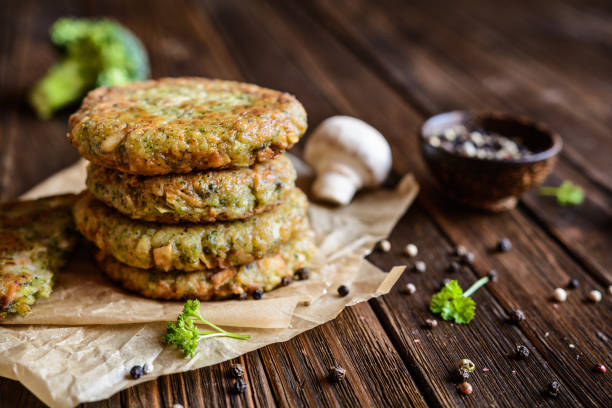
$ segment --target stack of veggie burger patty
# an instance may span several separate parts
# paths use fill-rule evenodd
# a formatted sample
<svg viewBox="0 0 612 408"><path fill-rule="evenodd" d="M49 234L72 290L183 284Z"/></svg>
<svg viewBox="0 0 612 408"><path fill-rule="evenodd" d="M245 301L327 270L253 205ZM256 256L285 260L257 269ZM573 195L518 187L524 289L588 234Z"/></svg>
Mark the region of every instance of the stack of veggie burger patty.
<svg viewBox="0 0 612 408"><path fill-rule="evenodd" d="M73 208L77 230L98 247L97 259L108 276L126 288L148 297L166 299L196 298L202 300L240 297L271 290L290 281L295 271L307 265L315 250L307 217L307 198L295 185L296 172L288 158L281 154L297 142L306 129L306 114L301 104L291 95L245 83L197 78L168 78L119 86L100 88L90 92L69 122L69 138L82 155L89 160L87 188Z"/></svg>

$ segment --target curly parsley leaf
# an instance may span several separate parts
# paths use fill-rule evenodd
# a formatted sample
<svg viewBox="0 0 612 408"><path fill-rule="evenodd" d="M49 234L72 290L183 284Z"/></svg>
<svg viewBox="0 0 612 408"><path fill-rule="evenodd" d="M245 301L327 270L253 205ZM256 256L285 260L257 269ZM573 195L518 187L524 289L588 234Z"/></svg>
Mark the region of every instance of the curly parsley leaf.
<svg viewBox="0 0 612 408"><path fill-rule="evenodd" d="M193 357L197 348L199 340L203 338L216 337L228 337L238 339L249 339L251 335L232 333L224 330L203 318L199 311L200 302L197 300L188 300L185 304L182 313L177 316L176 322L168 322L166 333L163 338L163 341L168 344L173 344L184 352L184 357ZM195 325L196 320L203 323L214 329L214 331L200 331Z"/></svg>
<svg viewBox="0 0 612 408"><path fill-rule="evenodd" d="M489 277L483 277L475 283L464 293L456 280L453 280L448 283L437 293L432 297L430 309L433 313L438 314L446 321L453 320L459 324L469 323L474 318L476 304L470 297L476 290L488 282Z"/></svg>

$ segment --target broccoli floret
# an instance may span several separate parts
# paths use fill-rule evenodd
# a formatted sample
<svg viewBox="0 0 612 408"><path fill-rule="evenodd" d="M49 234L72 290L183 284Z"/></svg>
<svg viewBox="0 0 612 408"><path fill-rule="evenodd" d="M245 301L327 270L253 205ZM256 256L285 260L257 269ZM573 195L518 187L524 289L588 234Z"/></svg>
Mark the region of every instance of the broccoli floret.
<svg viewBox="0 0 612 408"><path fill-rule="evenodd" d="M55 22L50 30L51 40L60 50L65 57L51 69L34 87L30 95L30 101L40 118L49 118L55 111L80 99L88 91L96 87L116 85L146 79L149 74L149 62L145 48L135 35L118 23L107 19L82 19L62 18Z"/></svg>

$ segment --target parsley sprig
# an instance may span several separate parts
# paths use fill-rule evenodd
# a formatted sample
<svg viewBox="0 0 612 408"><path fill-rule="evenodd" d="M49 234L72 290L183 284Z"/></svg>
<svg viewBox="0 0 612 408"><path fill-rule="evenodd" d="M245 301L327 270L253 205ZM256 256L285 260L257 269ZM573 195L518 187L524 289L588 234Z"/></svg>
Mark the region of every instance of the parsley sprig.
<svg viewBox="0 0 612 408"><path fill-rule="evenodd" d="M552 196L556 197L558 204L564 206L568 204L575 205L581 204L584 200L584 192L582 188L574 184L570 180L565 180L559 187L545 186L539 188L539 194L543 196Z"/></svg>
<svg viewBox="0 0 612 408"><path fill-rule="evenodd" d="M176 322L168 322L166 333L163 338L164 342L169 344L173 344L178 348L183 350L185 357L193 357L197 348L199 340L203 338L220 337L226 337L238 339L249 339L251 336L247 334L238 334L229 332L224 330L203 318L199 312L200 302L197 300L188 300L185 304L182 313L178 315ZM201 331L195 325L196 321L203 323L215 330L213 331Z"/></svg>
<svg viewBox="0 0 612 408"><path fill-rule="evenodd" d="M464 293L456 280L450 281L437 293L432 297L430 309L433 313L438 314L445 320L453 320L459 324L469 323L474 318L476 303L469 297L477 290L488 282L489 278L485 276L477 281Z"/></svg>

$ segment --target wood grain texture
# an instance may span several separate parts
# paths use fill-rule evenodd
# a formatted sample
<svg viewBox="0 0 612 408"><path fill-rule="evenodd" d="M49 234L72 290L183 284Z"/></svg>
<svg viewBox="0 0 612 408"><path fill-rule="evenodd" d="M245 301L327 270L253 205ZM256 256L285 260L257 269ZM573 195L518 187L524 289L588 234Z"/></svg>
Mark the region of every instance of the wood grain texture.
<svg viewBox="0 0 612 408"><path fill-rule="evenodd" d="M611 218L612 195L607 187L587 177L589 172L607 167L612 151L609 132L602 134L591 126L597 122L576 118L579 104L570 98L551 107L533 98L546 92L541 82L550 81L551 74L530 66L520 68L529 72L530 80L516 74L520 62L528 63L531 59L500 63L497 56L482 50L482 45L462 38L462 30L449 24L428 25L434 17L408 7L388 6L373 10L368 8L368 2L351 1L344 4L324 2L311 11L346 42L369 66L380 71L387 83L402 90L402 96L418 111L428 115L447 110L467 108L489 110L494 109L529 115L547 122L563 135L566 146L562 157L548 183L559 183L563 177L568 177L586 189L588 204L573 212L571 225L561 217L550 218L550 200L531 193L524 202L548 227L551 233L579 258L585 260L584 264L604 284L612 283L611 254L605 248L612 246L612 236L609 222L599 222ZM566 157L577 143L583 143L586 138L600 159L587 152L578 164ZM510 89L517 89L515 94L503 94L500 87L489 87L486 78L500 78ZM558 82L554 85L558 88L565 82Z"/></svg>
<svg viewBox="0 0 612 408"><path fill-rule="evenodd" d="M568 406L612 406L611 379L592 370L596 362L612 365L610 347L612 312L609 296L596 306L584 300L588 290L611 282L612 173L607 170L612 149L608 128L611 121L609 103L611 57L609 37L610 7L601 1L515 2L498 6L482 0L456 2L451 8L443 1L398 2L261 0L252 2L203 0L167 2L73 1L37 3L31 0L0 5L0 199L11 198L78 157L64 136L68 110L49 122L36 120L24 100L28 89L55 59L46 34L49 25L60 15L112 16L133 30L149 49L154 77L192 75L244 80L294 93L305 104L311 128L330 115L341 113L360 117L381 130L393 146L395 175L414 171L423 187L423 193L391 235L393 249L389 254L374 253L369 259L384 268L413 261L400 253L405 243L415 242L428 266L426 274L405 273L400 283L414 282L418 289L414 296L403 295L397 286L388 296L347 309L334 321L289 340L234 359L245 366L248 391L240 396L230 393L229 362L191 372L167 376L127 389L104 401L82 404L87 407L170 407L177 402L187 407L220 406ZM561 208L533 193L525 195L518 210L493 216L455 207L439 192L417 153L416 134L424 118L439 111L467 107L504 110L528 115L548 122L564 136L567 148L548 182L552 185L569 178L585 188L588 202L578 208ZM442 322L435 330L424 327L429 299L445 277L456 278L465 287L494 267L500 274L499 283L486 285L474 297L478 304L477 318L465 327ZM0 379L0 406L23 407L43 406L34 396L13 380ZM471 358L479 367L470 380L476 391L469 397L459 394L449 376L460 358ZM477 254L474 265L450 276L445 271L451 247L461 243ZM549 298L555 286L563 286L573 276L583 284L555 309ZM329 365L339 364L347 369L346 381L334 385L325 378ZM502 235L511 238L515 249L500 255L490 250ZM550 399L542 392L553 378L561 382L564 390L558 399ZM517 306L524 310L528 318L518 326L506 323L507 314ZM524 362L511 357L516 344L525 344L532 352Z"/></svg>
<svg viewBox="0 0 612 408"><path fill-rule="evenodd" d="M269 26L277 29L274 35L270 33L270 37L278 38L277 44L287 43L285 50L291 57L301 61L307 61L309 57L299 55L311 50L316 55L311 55L310 58L319 61L326 61L328 65L342 70L345 75L360 83L359 92L369 95L368 101L358 97L351 99L353 102L352 112L357 112L359 116L366 115L373 105L380 109L376 112L388 112L396 106L401 106L401 102L395 101L396 97L390 95L388 91L381 95L385 87L374 85L375 79L368 75L367 71L358 68L358 64L350 60L350 56L342 55L341 49L336 49L333 45L333 40L323 35L318 35L316 26L309 26L303 21L299 20L295 14L283 15L286 20L295 21L300 21L300 23L295 25L297 31L302 30L303 39L307 34L312 41L307 46L298 49L292 50L290 45L299 41L299 36L297 39L291 38L291 33L278 29L282 25L280 20ZM243 28L239 33L245 36L236 40L239 43L248 36L251 40L248 46L257 47L257 41L254 34L244 33L244 25L240 24L236 24ZM311 76L314 83L323 82L325 81L317 76L323 71L320 66L319 69L310 69L310 66L306 74ZM539 387L534 393L540 393L546 382L542 377L539 385L535 382L528 382L529 385ZM254 60L248 60L253 72L257 72L258 63ZM350 95L350 91L349 87L343 89L341 85L337 85L344 96ZM380 122L385 119L374 119L374 123L384 129L385 125ZM384 133L391 138L394 133L398 134L398 129L389 129L389 133ZM494 245L499 235L493 235L493 241L488 242L489 248ZM275 61L272 55L268 54L263 54L266 61ZM431 370L428 374L431 380L439 370ZM552 289L541 287L537 289L542 292L546 289L547 297ZM511 239L521 240L520 234L512 234ZM273 21L272 16L266 13L265 21ZM429 243L423 246L431 251L432 245ZM464 216L463 212L455 215L455 218L460 218ZM544 369L542 373L548 371L547 363L543 365ZM434 281L434 287L438 287L440 280ZM512 309L506 305L507 314ZM491 355L499 355L500 351L498 350ZM492 324L491 319L486 319L488 324ZM542 306L550 309L550 305L546 304ZM476 343L481 345L485 342L482 340ZM567 406L572 406L573 402L570 400ZM331 99L335 99L335 94L331 94ZM601 389L599 389L594 393L600 393ZM400 223L399 229L405 224ZM593 367L589 364L587 370ZM606 351L600 350L604 355ZM404 117L409 117L408 112ZM503 233L503 229L500 229L500 233ZM512 287L518 287L515 285L509 285ZM417 172L423 173L422 169ZM280 60L276 62L280 65ZM444 210L448 210L445 205ZM441 269L439 265L436 269ZM591 333L596 333L591 329ZM602 398L607 398L604 394ZM546 240L543 236L541 239ZM450 402L446 401L443 404ZM402 171L406 166L404 165Z"/></svg>

